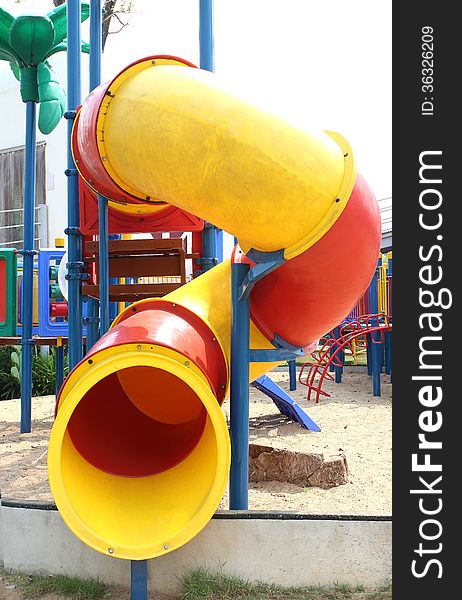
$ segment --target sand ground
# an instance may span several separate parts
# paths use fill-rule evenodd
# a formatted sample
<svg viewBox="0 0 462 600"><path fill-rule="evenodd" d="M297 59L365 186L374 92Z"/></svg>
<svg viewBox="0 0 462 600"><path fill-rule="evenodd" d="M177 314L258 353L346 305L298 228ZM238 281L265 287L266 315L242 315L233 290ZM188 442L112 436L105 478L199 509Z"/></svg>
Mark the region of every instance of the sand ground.
<svg viewBox="0 0 462 600"><path fill-rule="evenodd" d="M306 488L275 482L266 482L249 485L249 508L255 510L279 510L318 514L391 515L391 386L388 376L382 375L382 397L373 398L371 381L363 370L345 372L342 384L327 382L323 388L333 396L317 403L306 401L306 387L299 386L291 395L321 427L321 433L306 431L280 414L272 401L257 390L251 388L250 401L250 441L283 449L305 452L321 452L329 456L344 452L350 469L349 483L332 489ZM53 420L54 397L50 396L33 400L33 425L31 434L19 434L19 400L0 401L0 490L3 497L33 500L52 500L47 478L47 444ZM278 368L270 376L288 391L288 368ZM227 509L227 493L219 508ZM224 404L225 415L229 418L229 401Z"/></svg>

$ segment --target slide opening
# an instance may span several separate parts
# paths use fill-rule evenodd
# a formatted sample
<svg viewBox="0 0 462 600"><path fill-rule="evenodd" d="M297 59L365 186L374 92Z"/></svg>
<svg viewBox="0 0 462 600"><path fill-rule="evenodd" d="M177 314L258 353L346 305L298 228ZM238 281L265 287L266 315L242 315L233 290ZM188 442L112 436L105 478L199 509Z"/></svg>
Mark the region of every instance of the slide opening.
<svg viewBox="0 0 462 600"><path fill-rule="evenodd" d="M127 477L142 477L156 474L172 468L190 454L200 440L204 430L207 412L198 395L183 381L171 373L158 368L146 366L134 366L112 373L99 381L87 391L72 414L68 426L70 439L81 456L93 466L107 473Z"/></svg>

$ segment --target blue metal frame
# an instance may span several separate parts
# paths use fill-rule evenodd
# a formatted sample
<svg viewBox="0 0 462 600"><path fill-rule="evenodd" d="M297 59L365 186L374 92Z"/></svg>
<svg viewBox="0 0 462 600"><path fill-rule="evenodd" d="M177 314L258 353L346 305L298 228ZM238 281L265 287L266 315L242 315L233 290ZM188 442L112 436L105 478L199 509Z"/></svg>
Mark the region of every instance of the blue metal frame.
<svg viewBox="0 0 462 600"><path fill-rule="evenodd" d="M57 397L62 386L64 379L64 347L61 340L58 336L58 341L55 350L55 393Z"/></svg>
<svg viewBox="0 0 462 600"><path fill-rule="evenodd" d="M373 385L373 396L381 396L381 381L380 379L382 366L380 352L381 347L380 340L380 332L376 331L370 334L370 338L371 346L370 350L371 364L371 370ZM373 276L371 284L369 288L370 300L370 309L372 314L378 313L378 270L376 269ZM378 319L371 319L371 325L376 326L378 325Z"/></svg>
<svg viewBox="0 0 462 600"><path fill-rule="evenodd" d="M215 70L214 55L214 51L213 0L199 0L199 35L200 57L200 68L206 70L213 72ZM203 257L200 262L203 266L203 270L206 271L210 269L218 263L223 261L223 231L209 223L206 223L202 235Z"/></svg>
<svg viewBox="0 0 462 600"><path fill-rule="evenodd" d="M21 333L22 359L21 380L21 418L20 431L25 434L31 431L32 366L32 347L34 343L32 338L33 316L33 287L34 265L35 195L36 169L36 105L34 101L27 101L26 106L25 163L24 168L24 237L22 255L23 253L23 290L21 306L22 310L21 321L22 326Z"/></svg>
<svg viewBox="0 0 462 600"><path fill-rule="evenodd" d="M147 581L148 579L148 565L147 560L131 560L131 591L130 600L146 600L148 591Z"/></svg>
<svg viewBox="0 0 462 600"><path fill-rule="evenodd" d="M292 359L288 361L289 371L289 387L290 391L295 391L297 388L296 364L296 359Z"/></svg>
<svg viewBox="0 0 462 600"><path fill-rule="evenodd" d="M99 277L100 299L100 336L104 335L108 331L110 324L109 280L108 236L108 200L104 197L98 194L98 219L99 241Z"/></svg>
<svg viewBox="0 0 462 600"><path fill-rule="evenodd" d="M66 174L68 178L68 227L66 231L68 238L68 272L67 277L69 281L68 292L69 318L69 368L72 369L81 359L83 355L83 329L81 288L82 250L81 235L79 229L80 222L79 205L78 176L71 150L71 137L76 108L81 102L81 35L80 31L81 15L81 0L67 0L67 86L68 108L64 116L68 119L68 145Z"/></svg>
<svg viewBox="0 0 462 600"><path fill-rule="evenodd" d="M248 473L249 451L249 369L250 353L249 349L250 337L250 300L248 296L240 300L241 287L250 269L248 264L233 263L231 268L232 290L231 354L230 391L230 422L231 456L229 506L230 510L248 510Z"/></svg>
<svg viewBox="0 0 462 600"><path fill-rule="evenodd" d="M251 269L249 264L243 263L232 263L231 271L232 321L231 320L230 414L231 462L229 492L229 509L234 510L248 510L248 476L249 448L249 362L280 362L294 359L298 356L305 355L303 349L291 345L276 335L273 341L274 349L250 349L250 293L254 282L274 270L271 260L261 265L257 265ZM271 265L268 269L260 268L266 265ZM251 273L255 268L256 274ZM284 262L280 261L278 266Z"/></svg>

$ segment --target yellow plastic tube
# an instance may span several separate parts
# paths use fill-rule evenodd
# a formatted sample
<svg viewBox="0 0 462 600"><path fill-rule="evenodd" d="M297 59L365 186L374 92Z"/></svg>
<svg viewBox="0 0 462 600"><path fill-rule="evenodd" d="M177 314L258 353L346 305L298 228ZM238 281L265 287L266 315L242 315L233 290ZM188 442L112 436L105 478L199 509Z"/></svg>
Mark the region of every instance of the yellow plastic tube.
<svg viewBox="0 0 462 600"><path fill-rule="evenodd" d="M370 209L371 191L356 172L350 147L338 134L306 131L238 98L209 73L181 65L177 61L145 59L127 68L110 83L96 89L83 104L74 128L73 149L83 176L95 191L115 189L120 202L125 193L134 207L163 201L190 212L237 236L243 251L279 252L287 262L267 278L265 291L258 303L268 309L263 315L252 312L250 347L270 350L279 317L290 321L289 331L307 347L330 321L348 312L369 283L376 260L379 235L377 210ZM231 297L230 261L226 261L162 299L141 301L127 308L64 382L49 447L49 482L58 508L67 525L81 540L99 552L120 558L141 559L163 555L185 544L207 524L225 491L230 461L230 442L221 406L229 384ZM342 247L352 256L360 256L365 266L331 284L323 279ZM306 314L300 322L289 306L303 290L303 300L315 286L316 298L310 297L310 315L319 307L317 328L309 329ZM272 363L250 364L250 382L273 367ZM357 229L362 217L365 230Z"/></svg>

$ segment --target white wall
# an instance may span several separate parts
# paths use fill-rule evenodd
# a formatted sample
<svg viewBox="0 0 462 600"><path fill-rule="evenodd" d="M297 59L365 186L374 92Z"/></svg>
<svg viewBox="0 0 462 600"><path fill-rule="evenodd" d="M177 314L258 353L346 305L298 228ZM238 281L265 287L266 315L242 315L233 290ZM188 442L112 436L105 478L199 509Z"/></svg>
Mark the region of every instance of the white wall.
<svg viewBox="0 0 462 600"><path fill-rule="evenodd" d="M185 572L203 566L217 571L221 565L225 573L238 575L246 579L288 586L332 585L339 584L377 586L386 584L391 578L391 521L365 521L249 519L214 519L193 540L181 548L162 557L149 561L149 581L151 589L159 593L174 593L178 591L178 580ZM57 511L14 508L0 505L0 526L2 520L4 568L27 573L58 574L88 578L98 578L105 583L129 585L129 562L100 554L83 544L72 534Z"/></svg>

